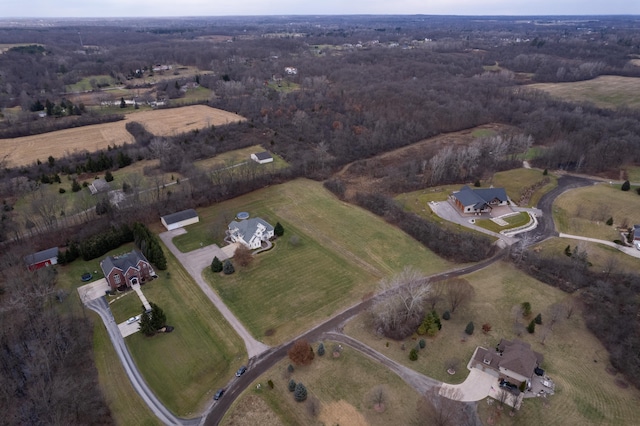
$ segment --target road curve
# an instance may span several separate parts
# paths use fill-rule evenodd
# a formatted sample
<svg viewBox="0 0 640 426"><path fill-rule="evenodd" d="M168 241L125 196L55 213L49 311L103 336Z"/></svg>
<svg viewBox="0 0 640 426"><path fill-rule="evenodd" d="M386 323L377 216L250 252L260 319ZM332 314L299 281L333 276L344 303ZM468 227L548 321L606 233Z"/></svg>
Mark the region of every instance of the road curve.
<svg viewBox="0 0 640 426"><path fill-rule="evenodd" d="M86 302L86 306L97 313L101 318L105 326L111 341L125 371L130 380L133 387L147 405L158 418L166 425L173 425L194 426L201 423L203 418L199 417L192 419L183 419L176 416L165 407L161 401L157 398L143 378L131 356L107 303L103 295L103 297Z"/></svg>

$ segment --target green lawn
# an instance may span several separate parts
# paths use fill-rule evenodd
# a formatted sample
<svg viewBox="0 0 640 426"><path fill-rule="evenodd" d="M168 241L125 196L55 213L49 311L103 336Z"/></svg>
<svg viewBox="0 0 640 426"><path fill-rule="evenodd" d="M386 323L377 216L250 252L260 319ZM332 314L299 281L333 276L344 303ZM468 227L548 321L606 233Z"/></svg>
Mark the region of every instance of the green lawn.
<svg viewBox="0 0 640 426"><path fill-rule="evenodd" d="M479 226L494 232L498 233L503 230L511 229L526 225L530 221L530 217L528 213L524 212L519 212L518 214L502 218L509 224L502 226L499 225L489 219L476 220L475 224Z"/></svg>
<svg viewBox="0 0 640 426"><path fill-rule="evenodd" d="M543 325L537 326L535 334L525 333L519 338L531 344L533 349L543 354L544 360L542 366L556 383L556 394L548 399L549 406L543 407L539 399L525 400L523 407L512 420L505 414L504 424L538 425L545 424L620 424L635 424L640 415L640 409L634 401L640 397L640 391L631 387L622 390L614 382L616 377L607 373L608 357L606 349L587 329L578 308L569 320L565 318L548 333L544 345L540 342L547 329L548 307L555 302L570 302L571 296L525 275L509 263L500 262L465 277L475 288L475 294L468 307L455 311L450 321L442 321L444 327L435 338L427 338L426 348L421 351L417 362L408 360L408 351L416 342L410 337L404 341L407 350L401 351L401 343L373 335L364 314L347 324L345 332L393 359L428 376L451 383L461 381L467 376L466 365L477 345L492 349L502 338L515 338L512 307L526 301L532 303L532 317L520 319L520 323L526 323L537 314L542 313ZM445 370L445 361L453 357L460 359L461 372L449 377ZM471 320L475 325L475 333L463 339L465 326ZM488 334L483 334L481 326L488 322L492 328ZM487 421L487 410L480 408L483 422ZM441 313L447 307L442 304L437 310ZM487 406L483 401L479 407Z"/></svg>
<svg viewBox="0 0 640 426"><path fill-rule="evenodd" d="M99 75L91 76L83 78L76 83L66 86L66 90L69 92L73 92L84 91L92 90L91 80L95 80L97 84L103 85L104 88L105 87L111 86L117 83L110 75L104 74L106 75ZM104 86L106 84L108 86Z"/></svg>
<svg viewBox="0 0 640 426"><path fill-rule="evenodd" d="M624 192L620 190L620 185L599 184L597 185L571 190L559 196L554 203L553 210L554 221L559 232L601 239L610 241L621 238L615 227L620 226L629 226L640 223L640 197L634 189ZM613 218L614 226L607 226L606 222L609 218Z"/></svg>
<svg viewBox="0 0 640 426"><path fill-rule="evenodd" d="M264 340L271 344L283 341L306 329L314 323L374 292L379 279L410 265L430 275L449 268L453 265L441 259L404 233L369 212L338 200L317 182L300 179L285 184L263 189L200 211L200 222L187 228L187 232L199 237L208 233L213 241L220 241L229 222L241 211L247 211L253 216L259 216L273 224L280 221L285 229L285 235L277 241L275 249L259 255L254 264L232 276L218 277L207 272L206 276L235 313L257 338L263 338L265 331L272 330L276 333ZM300 241L297 245L290 244L293 235ZM264 307L264 300L278 300ZM185 236L173 239L185 244Z"/></svg>
<svg viewBox="0 0 640 426"><path fill-rule="evenodd" d="M392 424L403 425L410 424L414 420L420 395L397 376L378 363L345 346L339 357L335 358L331 355L332 342L324 342L327 352L323 357L317 355L310 366L297 366L292 374L287 373L288 359L284 359L264 374L245 391L222 420L221 425L236 425L241 426L258 424L317 425L388 425ZM296 403L287 387L290 379L304 384L308 392L308 400L317 399L321 405L319 417L314 418L307 413L307 403ZM381 386L387 396L384 413L378 413L373 410L372 389ZM274 389L270 389L267 384L268 379L274 382Z"/></svg>
<svg viewBox="0 0 640 426"><path fill-rule="evenodd" d="M522 195L525 190L542 181L546 178L549 178L549 182L535 191L532 195L526 206L531 207L536 206L541 196L550 191L557 186L557 178L550 174L544 176L542 170L536 169L530 169L520 168L497 173L493 176L492 183L494 187L503 187L513 202L518 203Z"/></svg>

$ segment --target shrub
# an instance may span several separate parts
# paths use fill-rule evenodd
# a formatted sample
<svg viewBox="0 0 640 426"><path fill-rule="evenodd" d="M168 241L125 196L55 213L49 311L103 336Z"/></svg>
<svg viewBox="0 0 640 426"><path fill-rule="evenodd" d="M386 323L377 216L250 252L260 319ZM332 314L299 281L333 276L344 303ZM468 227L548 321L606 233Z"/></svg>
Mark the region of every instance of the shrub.
<svg viewBox="0 0 640 426"><path fill-rule="evenodd" d="M636 188L637 195L638 193L640 196L640 187Z"/></svg>
<svg viewBox="0 0 640 426"><path fill-rule="evenodd" d="M528 302L524 302L521 304L523 316L525 317L529 317L531 314L531 304Z"/></svg>
<svg viewBox="0 0 640 426"><path fill-rule="evenodd" d="M527 327L527 331L531 334L533 334L535 331L535 324L536 326L535 320L532 320Z"/></svg>
<svg viewBox="0 0 640 426"><path fill-rule="evenodd" d="M565 249L564 252L566 256L571 257L572 254L571 249L569 244Z"/></svg>
<svg viewBox="0 0 640 426"><path fill-rule="evenodd" d="M492 328L492 326L488 323L486 323L482 325L482 330L484 334L486 334L490 332Z"/></svg>
<svg viewBox="0 0 640 426"><path fill-rule="evenodd" d="M419 347L422 349L424 349L426 347L426 343L424 339L420 339L419 343Z"/></svg>
<svg viewBox="0 0 640 426"><path fill-rule="evenodd" d="M409 355L409 359L412 361L416 361L418 358L418 351L414 348L410 351Z"/></svg>
<svg viewBox="0 0 640 426"><path fill-rule="evenodd" d="M105 176L105 180L106 182L110 182L114 180L114 178L111 172L110 171L106 171Z"/></svg>
<svg viewBox="0 0 640 426"><path fill-rule="evenodd" d="M450 313L448 310L444 312L442 316L442 319L447 320L447 321L450 320Z"/></svg>
<svg viewBox="0 0 640 426"><path fill-rule="evenodd" d="M306 400L307 398L307 390L305 386L301 383L299 383L295 386L294 395L294 399L298 402L302 402Z"/></svg>
<svg viewBox="0 0 640 426"><path fill-rule="evenodd" d="M240 244L236 250L233 257L234 259L240 266L245 267L249 265L253 260L254 258L251 250L244 245Z"/></svg>
<svg viewBox="0 0 640 426"><path fill-rule="evenodd" d="M481 183L479 179L477 179L474 184L474 187L481 187Z"/></svg>
<svg viewBox="0 0 640 426"><path fill-rule="evenodd" d="M310 344L304 339L298 339L288 351L288 355L291 360L294 363L298 365L310 365L314 357L314 353Z"/></svg>
<svg viewBox="0 0 640 426"><path fill-rule="evenodd" d="M235 271L235 269L233 265L229 259L226 259L223 265L223 272L225 275L229 275L234 273Z"/></svg>
<svg viewBox="0 0 640 426"><path fill-rule="evenodd" d="M278 236L279 237L283 235L284 233L284 229L280 222L277 222L274 228L274 235Z"/></svg>
<svg viewBox="0 0 640 426"><path fill-rule="evenodd" d="M539 325L543 324L542 323L542 320L541 313L539 313L534 319L535 323Z"/></svg>
<svg viewBox="0 0 640 426"><path fill-rule="evenodd" d="M472 335L474 331L474 325L472 321L470 321L467 325L465 329L465 333L468 335Z"/></svg>
<svg viewBox="0 0 640 426"><path fill-rule="evenodd" d="M79 192L82 188L80 184L78 183L76 179L73 179L72 184L72 192Z"/></svg>
<svg viewBox="0 0 640 426"><path fill-rule="evenodd" d="M608 226L612 226L614 222L613 218L611 216L606 222L606 223Z"/></svg>
<svg viewBox="0 0 640 426"><path fill-rule="evenodd" d="M548 170L545 168L543 172L543 175L546 176L548 175Z"/></svg>
<svg viewBox="0 0 640 426"><path fill-rule="evenodd" d="M629 191L631 187L630 184L631 183L627 180L625 180L621 187L621 190L624 191Z"/></svg>
<svg viewBox="0 0 640 426"><path fill-rule="evenodd" d="M319 356L323 356L325 353L324 343L323 345L322 341L318 346L317 353Z"/></svg>
<svg viewBox="0 0 640 426"><path fill-rule="evenodd" d="M271 390L272 389L274 388L274 384L272 380L270 378L267 383Z"/></svg>
<svg viewBox="0 0 640 426"><path fill-rule="evenodd" d="M289 364L287 368L287 369L289 373L293 373L294 371L294 366L291 364Z"/></svg>
<svg viewBox="0 0 640 426"><path fill-rule="evenodd" d="M294 392L294 391L296 387L296 382L292 379L291 378L288 384L288 388L290 392Z"/></svg>
<svg viewBox="0 0 640 426"><path fill-rule="evenodd" d="M63 194L67 191L63 188L59 188L59 193L61 194Z"/></svg>
<svg viewBox="0 0 640 426"><path fill-rule="evenodd" d="M219 260L217 256L215 257L214 257L211 264L211 268L212 272L217 273L221 272L223 269L223 265L221 261Z"/></svg>

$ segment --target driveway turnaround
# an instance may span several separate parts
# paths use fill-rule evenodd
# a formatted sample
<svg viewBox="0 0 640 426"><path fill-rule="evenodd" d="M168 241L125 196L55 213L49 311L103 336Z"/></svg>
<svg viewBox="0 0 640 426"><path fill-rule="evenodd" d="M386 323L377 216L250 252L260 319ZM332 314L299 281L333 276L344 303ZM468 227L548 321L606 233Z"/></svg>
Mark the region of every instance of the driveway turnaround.
<svg viewBox="0 0 640 426"><path fill-rule="evenodd" d="M447 384L443 384L440 390L440 395L446 396L449 395L455 395L459 397L454 399L463 402L471 402L480 401L490 395L493 385L497 388L498 384L497 377L487 372L484 372L476 368L472 368L468 376L464 382L456 385Z"/></svg>
<svg viewBox="0 0 640 426"><path fill-rule="evenodd" d="M174 244L172 238L179 234L171 230L160 234L160 237L164 243L192 277L201 289L244 341L250 359L267 351L270 347L255 339L229 309L205 280L202 275L203 270L210 266L212 260L216 255L221 262L229 257L216 245L209 246L186 253L180 252ZM184 233L183 230L178 233Z"/></svg>

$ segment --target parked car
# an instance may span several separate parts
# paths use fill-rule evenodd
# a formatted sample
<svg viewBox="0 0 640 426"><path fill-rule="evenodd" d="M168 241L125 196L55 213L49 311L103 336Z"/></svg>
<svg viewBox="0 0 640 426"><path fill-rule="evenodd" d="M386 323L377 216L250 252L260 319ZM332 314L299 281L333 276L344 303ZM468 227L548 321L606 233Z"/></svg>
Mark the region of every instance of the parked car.
<svg viewBox="0 0 640 426"><path fill-rule="evenodd" d="M127 320L126 323L128 324L132 324L140 320L140 315L139 315L132 317Z"/></svg>
<svg viewBox="0 0 640 426"><path fill-rule="evenodd" d="M503 379L500 382L500 387L505 388L507 388L513 390L517 390L518 388L518 386Z"/></svg>
<svg viewBox="0 0 640 426"><path fill-rule="evenodd" d="M219 389L214 396L214 400L219 400L223 395L225 391L224 389Z"/></svg>
<svg viewBox="0 0 640 426"><path fill-rule="evenodd" d="M89 272L85 272L87 273L82 274L81 279L81 281L86 282L90 281L93 277L91 273Z"/></svg>
<svg viewBox="0 0 640 426"><path fill-rule="evenodd" d="M236 377L240 377L241 376L246 372L247 368L246 366L241 366L236 373Z"/></svg>

